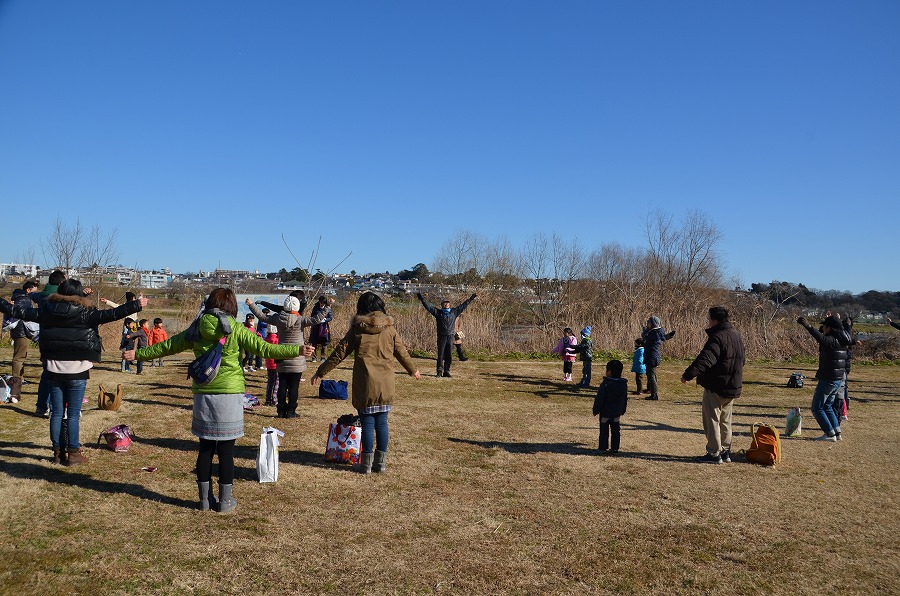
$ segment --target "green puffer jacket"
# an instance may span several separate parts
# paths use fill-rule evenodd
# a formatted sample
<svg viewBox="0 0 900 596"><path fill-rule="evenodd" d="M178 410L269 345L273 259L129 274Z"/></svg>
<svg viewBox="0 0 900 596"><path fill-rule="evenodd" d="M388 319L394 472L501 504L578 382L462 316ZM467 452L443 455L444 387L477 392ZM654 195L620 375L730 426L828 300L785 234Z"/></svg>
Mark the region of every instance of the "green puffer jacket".
<svg viewBox="0 0 900 596"><path fill-rule="evenodd" d="M281 345L268 343L233 318L229 317L232 330L224 345L222 361L218 374L210 383L204 386L192 385L192 393L207 394L243 394L245 390L244 373L240 363L240 350L243 349L263 358L284 359L298 357L301 347L298 345ZM218 319L212 315L204 314L200 322L200 334L203 339L193 343L186 340L184 331L164 341L136 351L136 359L145 361L172 355L189 349L193 350L195 357L199 357L213 347L216 342L225 335Z"/></svg>

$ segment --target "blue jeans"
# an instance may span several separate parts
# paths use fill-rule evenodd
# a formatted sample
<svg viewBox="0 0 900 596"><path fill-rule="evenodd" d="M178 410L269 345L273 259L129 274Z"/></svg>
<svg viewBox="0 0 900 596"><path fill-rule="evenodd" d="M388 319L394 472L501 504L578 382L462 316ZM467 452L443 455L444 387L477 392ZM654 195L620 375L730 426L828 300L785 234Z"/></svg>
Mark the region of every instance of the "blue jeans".
<svg viewBox="0 0 900 596"><path fill-rule="evenodd" d="M60 448L60 437L64 413L67 413L68 431L68 445L63 447L77 450L80 446L79 436L80 414L87 383L87 379L69 380L46 379L46 383L49 390L51 410L50 425L50 437L54 449Z"/></svg>
<svg viewBox="0 0 900 596"><path fill-rule="evenodd" d="M37 395L36 414L42 416L46 413L49 408L49 391L46 378L46 373L44 370L41 375L38 387Z"/></svg>
<svg viewBox="0 0 900 596"><path fill-rule="evenodd" d="M370 414L359 413L362 429L362 453L372 453L375 448L380 451L386 452L388 448L388 412L382 412L378 413Z"/></svg>
<svg viewBox="0 0 900 596"><path fill-rule="evenodd" d="M836 380L819 380L814 393L811 408L813 414L816 420L825 434L829 436L834 436L841 432L839 418L835 413L833 405L842 385L842 379Z"/></svg>

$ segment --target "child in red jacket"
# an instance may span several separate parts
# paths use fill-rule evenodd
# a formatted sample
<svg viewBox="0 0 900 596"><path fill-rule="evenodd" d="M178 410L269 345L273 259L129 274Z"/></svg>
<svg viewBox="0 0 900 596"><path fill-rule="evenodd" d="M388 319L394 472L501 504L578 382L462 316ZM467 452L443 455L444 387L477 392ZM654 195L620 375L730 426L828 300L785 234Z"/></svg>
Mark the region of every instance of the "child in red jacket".
<svg viewBox="0 0 900 596"><path fill-rule="evenodd" d="M267 372L267 380L265 400L265 405L270 406L277 406L278 374L276 368L276 363L274 359L265 359L265 365ZM267 330L265 341L272 344L279 344L277 327L273 324L269 324Z"/></svg>
<svg viewBox="0 0 900 596"><path fill-rule="evenodd" d="M158 317L153 320L154 327L149 330L148 337L148 345L152 346L153 345L167 340L168 336L166 331L163 327L163 320ZM160 358L156 361L151 361L150 367L154 367L157 366L162 368L163 362L162 358Z"/></svg>

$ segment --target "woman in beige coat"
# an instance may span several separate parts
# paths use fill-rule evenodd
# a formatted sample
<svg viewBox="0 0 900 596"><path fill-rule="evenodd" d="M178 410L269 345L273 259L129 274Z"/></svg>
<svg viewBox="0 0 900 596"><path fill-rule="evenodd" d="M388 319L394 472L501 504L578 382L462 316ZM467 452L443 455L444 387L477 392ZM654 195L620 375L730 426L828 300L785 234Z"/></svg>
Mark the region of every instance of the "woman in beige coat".
<svg viewBox="0 0 900 596"><path fill-rule="evenodd" d="M410 357L407 349L393 326L393 319L386 314L384 302L377 294L366 292L358 300L356 316L352 320L351 327L326 361L322 363L310 381L314 385L351 353L355 354L352 381L352 403L359 413L362 429L362 451L359 471L366 474L385 471L388 442L388 414L391 410L395 391L393 358L397 359L407 372L418 380L421 376Z"/></svg>

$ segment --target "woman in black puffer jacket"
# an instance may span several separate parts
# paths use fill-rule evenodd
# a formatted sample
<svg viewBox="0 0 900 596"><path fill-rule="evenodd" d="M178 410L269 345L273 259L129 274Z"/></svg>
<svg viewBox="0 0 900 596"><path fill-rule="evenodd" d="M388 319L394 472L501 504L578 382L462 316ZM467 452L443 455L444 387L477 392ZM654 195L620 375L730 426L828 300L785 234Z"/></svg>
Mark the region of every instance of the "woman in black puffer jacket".
<svg viewBox="0 0 900 596"><path fill-rule="evenodd" d="M110 310L96 310L85 297L84 289L80 281L71 278L60 284L57 294L51 294L38 308L15 306L0 298L0 310L17 318L40 323L41 329L39 341L46 379L49 389L51 410L50 437L54 452L54 462L74 465L88 462L80 449L79 419L89 374L94 362L100 362L102 347L98 329L100 324L122 319L141 310L148 301L143 297ZM60 445L63 416L67 406L68 445Z"/></svg>

